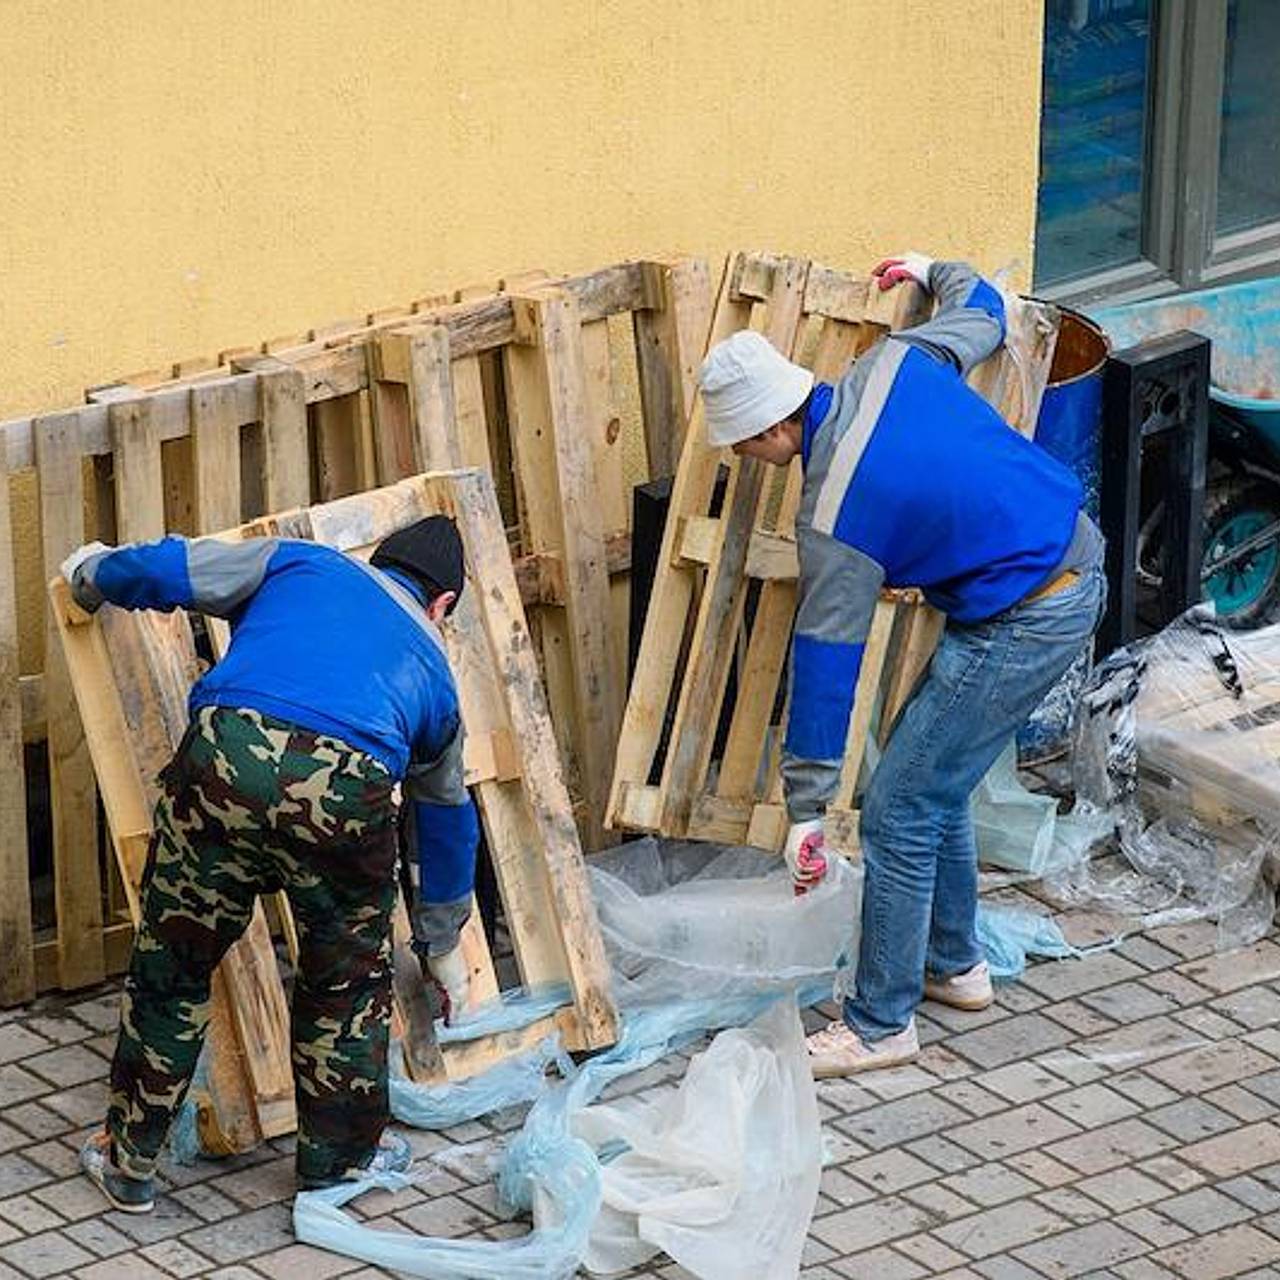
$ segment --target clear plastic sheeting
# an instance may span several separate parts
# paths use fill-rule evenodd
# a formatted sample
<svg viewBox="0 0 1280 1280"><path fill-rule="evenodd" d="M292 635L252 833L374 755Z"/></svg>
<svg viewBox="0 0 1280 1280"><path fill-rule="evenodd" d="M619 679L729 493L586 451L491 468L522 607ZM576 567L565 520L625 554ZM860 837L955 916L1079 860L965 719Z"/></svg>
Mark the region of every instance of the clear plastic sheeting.
<svg viewBox="0 0 1280 1280"><path fill-rule="evenodd" d="M602 1206L591 1229L585 1266L594 1273L610 1274L641 1265L661 1251L704 1280L744 1280L797 1274L820 1179L821 1149L816 1093L795 1003L779 1001L746 1028L722 1031L706 1051L694 1057L678 1091L649 1099L633 1096L583 1109L571 1121L571 1130L601 1152L622 1143L619 1155L601 1161Z"/></svg>
<svg viewBox="0 0 1280 1280"><path fill-rule="evenodd" d="M588 1256L593 1229L604 1201L608 1168L627 1151L623 1107L615 1108L616 1132L597 1120L585 1122L592 1142L574 1134L575 1119L613 1082L718 1029L747 1025L775 1004L809 1004L830 996L836 964L855 953L861 872L838 860L825 883L803 898L793 898L789 874L780 859L759 852L704 845L660 845L649 838L592 861L591 873L622 1018L619 1044L576 1068L550 1045L523 1063L505 1063L462 1087L497 1109L536 1097L523 1128L511 1142L501 1167L498 1198L513 1212L532 1213L533 1230L522 1238L494 1243L434 1239L366 1227L343 1206L373 1186L406 1185L382 1178L296 1196L293 1222L298 1239L410 1275L448 1280L568 1280ZM725 1067L747 1063L740 1041L706 1051L721 1068L714 1081L704 1079L686 1104L715 1110L695 1120L705 1131L721 1126L734 1108L748 1126L756 1117L743 1113L737 1095L750 1092L751 1074ZM817 1179L821 1156L815 1128L811 1145L802 1142L802 1106L794 1107L795 1141L788 1139L790 1208L799 1222L803 1163ZM397 1115L440 1117L449 1102L400 1077L393 1084ZM694 1228L689 1225L677 1244L689 1260L703 1267ZM753 1183L722 1202L731 1209L753 1203L762 1190ZM554 1056L566 1078L544 1085L544 1070ZM776 1082L784 1078L783 1041L774 1041ZM756 1270L693 1272L711 1277L762 1274ZM753 1175L775 1179L779 1170L752 1167ZM760 1054L771 1023L755 1030ZM807 1075L807 1059L785 1069ZM791 1239L779 1225L777 1241ZM797 1228L803 1239L808 1213ZM717 1083L721 1098L705 1090Z"/></svg>
<svg viewBox="0 0 1280 1280"><path fill-rule="evenodd" d="M1044 882L1051 897L1064 905L1086 905L1140 917L1144 927L1201 918L1217 920L1221 951L1249 944L1266 934L1274 917L1277 852L1280 845L1280 625L1241 633L1222 628L1207 607L1196 607L1152 638L1112 655L1095 671L1077 722L1074 767L1079 805L1108 817L1116 830L1116 853L1053 869Z"/></svg>
<svg viewBox="0 0 1280 1280"><path fill-rule="evenodd" d="M677 995L693 999L794 990L824 976L838 960L855 956L861 911L862 870L839 858L831 858L831 871L817 891L794 898L790 877L781 858L753 848L718 846L695 842L660 842L648 837L591 859L590 872L593 894L613 974L615 999L625 1009L668 1003Z"/></svg>
<svg viewBox="0 0 1280 1280"><path fill-rule="evenodd" d="M1114 823L1108 814L1086 807L1068 814L1059 814L1055 796L1028 791L1017 775L1015 744L1011 741L976 789L972 799L972 814L980 860L987 865L1037 878L1080 862L1092 847L1112 834Z"/></svg>

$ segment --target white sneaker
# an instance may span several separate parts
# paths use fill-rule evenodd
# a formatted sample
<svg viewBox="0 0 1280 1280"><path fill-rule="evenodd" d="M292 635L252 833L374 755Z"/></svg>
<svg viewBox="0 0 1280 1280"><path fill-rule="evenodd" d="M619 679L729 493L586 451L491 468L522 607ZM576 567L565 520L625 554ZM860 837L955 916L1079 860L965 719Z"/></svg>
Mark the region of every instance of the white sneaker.
<svg viewBox="0 0 1280 1280"><path fill-rule="evenodd" d="M993 1002L994 994L987 962L981 961L967 971L944 978L925 976L924 993L926 998L961 1010L974 1011L985 1009Z"/></svg>
<svg viewBox="0 0 1280 1280"><path fill-rule="evenodd" d="M868 1044L842 1021L831 1022L825 1030L810 1035L806 1041L812 1072L816 1079L846 1076L860 1072L889 1067L912 1061L919 1055L919 1044L914 1019L902 1031Z"/></svg>

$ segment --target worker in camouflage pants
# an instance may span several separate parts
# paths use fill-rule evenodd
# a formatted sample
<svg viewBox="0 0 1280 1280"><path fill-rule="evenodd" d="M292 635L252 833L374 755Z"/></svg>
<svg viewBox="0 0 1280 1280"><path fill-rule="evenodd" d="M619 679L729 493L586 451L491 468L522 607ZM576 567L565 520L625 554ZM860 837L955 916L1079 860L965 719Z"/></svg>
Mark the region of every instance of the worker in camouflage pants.
<svg viewBox="0 0 1280 1280"><path fill-rule="evenodd" d="M303 1188L323 1187L370 1170L408 1168L409 1145L388 1132L387 1046L391 999L390 924L397 884L397 783L412 806L418 846L418 889L412 908L415 944L441 994L446 1016L466 1004L468 983L458 938L469 914L479 824L462 780L461 733L456 692L435 624L451 610L463 583L462 549L452 522L436 516L386 538L367 565L315 544L275 540L231 544L175 538L121 548L85 547L63 566L78 603L91 610L106 601L133 608L191 607L231 619L233 637L226 656L192 688L190 727L165 772L143 884L143 910L125 988L106 1127L85 1144L81 1165L115 1207L131 1213L152 1208L154 1165L194 1072L207 1026L211 972L250 922L258 895L286 891L298 926L300 951L292 1005L292 1050L299 1129L297 1171Z"/></svg>

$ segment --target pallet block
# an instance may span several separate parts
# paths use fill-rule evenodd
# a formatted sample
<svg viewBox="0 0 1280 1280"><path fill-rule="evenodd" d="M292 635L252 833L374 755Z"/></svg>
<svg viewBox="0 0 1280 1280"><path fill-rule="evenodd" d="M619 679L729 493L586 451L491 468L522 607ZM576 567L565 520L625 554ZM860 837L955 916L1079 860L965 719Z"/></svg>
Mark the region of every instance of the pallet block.
<svg viewBox="0 0 1280 1280"><path fill-rule="evenodd" d="M796 601L797 561L793 527L803 479L798 458L785 473L707 445L699 399L686 435L638 662L620 736L607 820L613 827L780 849L787 823L778 766L785 715L785 668ZM802 259L738 253L725 267L708 345L748 326L760 329L780 349L827 381L839 376L851 360L887 332L920 322L928 315L929 297L911 283L882 293L874 284ZM854 796L870 728L878 712L882 743L931 657L944 620L914 591L886 591L877 606L865 648L839 788L828 814L828 840L839 849L857 850L857 821ZM1044 308L1030 306L1018 319L1026 340L1017 362L1002 352L973 374L975 384L1000 400L1008 415L1029 433L1057 334ZM731 670L736 673L736 692L722 745L717 738ZM722 500L715 495L720 475L726 477ZM746 623L748 596L755 606L750 626Z"/></svg>
<svg viewBox="0 0 1280 1280"><path fill-rule="evenodd" d="M491 482L475 471L420 477L390 488L260 519L219 536L230 539L277 535L310 538L361 555L393 529L440 510L457 519L466 544L469 586L446 633L468 733L466 764L496 867L522 980L532 988L566 983L571 994L565 1006L519 1030L436 1046L421 967L408 950L408 922L402 905L396 915L396 1007L411 1076L426 1082L465 1078L559 1030L570 1049L595 1049L613 1043L617 1029L607 967L569 804ZM159 772L175 750L186 723L186 696L199 671L188 616L102 608L91 620L71 603L65 582L51 583L54 612L102 793L114 847L135 923ZM209 1152L243 1151L294 1126L287 1005L261 903L250 928L219 967L213 989L208 1096L199 1103L201 1142ZM472 998L476 1004L499 994L496 974L477 911L463 938L472 971ZM288 937L291 923L286 903L278 907Z"/></svg>

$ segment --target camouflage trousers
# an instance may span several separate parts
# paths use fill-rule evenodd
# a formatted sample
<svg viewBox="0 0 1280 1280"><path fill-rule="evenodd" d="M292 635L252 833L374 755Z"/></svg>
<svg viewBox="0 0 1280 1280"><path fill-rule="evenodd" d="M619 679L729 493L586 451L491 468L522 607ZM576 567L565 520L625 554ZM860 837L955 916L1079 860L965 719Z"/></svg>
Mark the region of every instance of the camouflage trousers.
<svg viewBox="0 0 1280 1280"><path fill-rule="evenodd" d="M333 737L310 732L253 711L206 707L197 713L163 779L143 885L143 910L124 991L121 1028L112 1066L108 1124L122 1168L137 1175L149 1173L190 1083L208 1023L211 972L251 920L257 895L286 891L297 925L301 949L292 1002L292 1055L299 1130L296 1165L302 1186L325 1185L369 1161L388 1117L387 1051L391 1002L390 920L396 892L396 845L391 773L377 761Z"/></svg>

